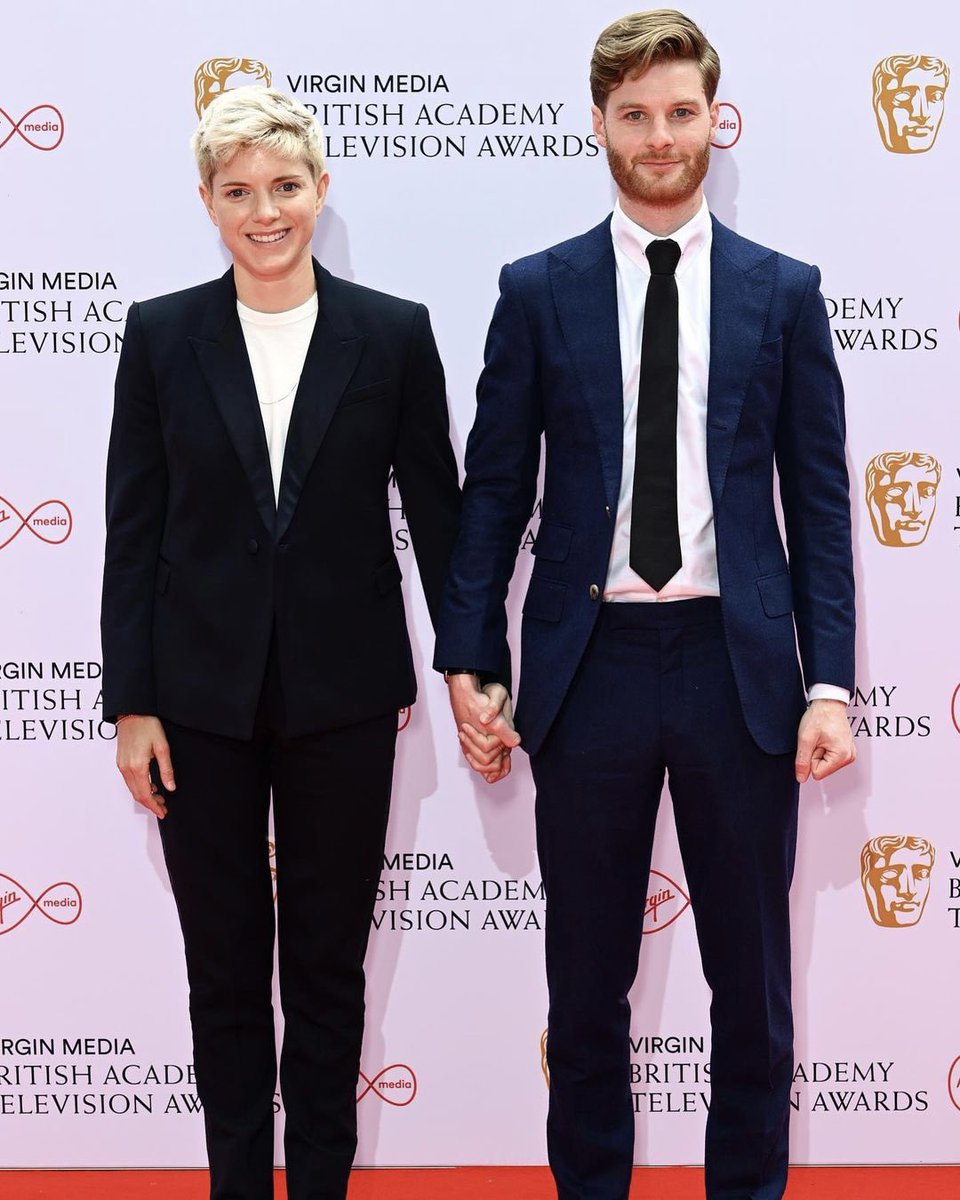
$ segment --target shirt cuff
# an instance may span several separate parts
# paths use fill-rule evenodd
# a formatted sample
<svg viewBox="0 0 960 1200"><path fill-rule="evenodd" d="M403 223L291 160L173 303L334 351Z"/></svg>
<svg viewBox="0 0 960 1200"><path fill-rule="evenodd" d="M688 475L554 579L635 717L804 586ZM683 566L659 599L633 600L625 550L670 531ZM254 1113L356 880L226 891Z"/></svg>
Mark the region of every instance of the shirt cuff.
<svg viewBox="0 0 960 1200"><path fill-rule="evenodd" d="M839 700L846 705L850 703L851 695L849 690L838 686L818 683L811 686L807 694L808 702L821 699Z"/></svg>

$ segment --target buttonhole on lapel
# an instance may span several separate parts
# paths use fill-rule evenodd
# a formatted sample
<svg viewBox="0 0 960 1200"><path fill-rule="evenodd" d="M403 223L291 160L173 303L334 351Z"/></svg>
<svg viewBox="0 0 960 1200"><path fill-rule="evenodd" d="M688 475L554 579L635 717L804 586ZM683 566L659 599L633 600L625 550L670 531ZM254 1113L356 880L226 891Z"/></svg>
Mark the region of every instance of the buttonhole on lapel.
<svg viewBox="0 0 960 1200"><path fill-rule="evenodd" d="M709 420L708 423L709 428L724 432L728 427L726 423L715 420Z"/></svg>

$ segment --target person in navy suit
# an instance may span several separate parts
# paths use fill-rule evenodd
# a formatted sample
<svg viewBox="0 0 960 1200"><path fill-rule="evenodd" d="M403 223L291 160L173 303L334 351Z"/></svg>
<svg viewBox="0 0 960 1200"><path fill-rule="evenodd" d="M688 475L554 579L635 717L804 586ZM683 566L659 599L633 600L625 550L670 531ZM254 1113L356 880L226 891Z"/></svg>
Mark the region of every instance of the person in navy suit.
<svg viewBox="0 0 960 1200"><path fill-rule="evenodd" d="M522 736L536 784L537 843L545 887L549 1073L548 1153L560 1200L627 1200L635 1134L629 1070L629 991L636 976L657 804L667 775L706 979L712 991L711 1099L704 1152L709 1200L777 1200L786 1185L793 1049L788 893L794 864L799 781L823 778L855 757L845 707L854 683L854 593L842 391L816 269L746 240L710 217L702 191L718 111L719 60L697 25L675 10L658 10L624 17L602 32L592 58L593 126L618 189L614 214L588 233L503 268L467 450L463 519L444 599L434 665L445 671L464 753L489 782L503 778ZM523 613L516 731L511 714L504 600L537 485L542 440L545 448L542 518ZM775 465L786 536L782 543L774 501Z"/></svg>
<svg viewBox="0 0 960 1200"><path fill-rule="evenodd" d="M252 86L225 93L207 108L194 140L204 204L234 262L221 279L131 306L118 369L107 470L107 531L102 610L104 712L118 723L117 762L132 795L156 816L185 941L197 1085L205 1120L212 1200L268 1200L273 1194L274 1110L277 1069L272 991L275 922L278 926L279 986L285 1022L279 1068L284 1110L287 1188L291 1200L343 1200L356 1144L356 1097L364 1013L364 953L381 869L399 710L415 700L416 682L388 507L391 470L402 494L428 606L435 617L457 527L460 489L448 431L444 378L425 307L337 279L311 258L311 240L328 185L319 126L306 109L280 92ZM276 919L266 837L272 793L276 855Z"/></svg>

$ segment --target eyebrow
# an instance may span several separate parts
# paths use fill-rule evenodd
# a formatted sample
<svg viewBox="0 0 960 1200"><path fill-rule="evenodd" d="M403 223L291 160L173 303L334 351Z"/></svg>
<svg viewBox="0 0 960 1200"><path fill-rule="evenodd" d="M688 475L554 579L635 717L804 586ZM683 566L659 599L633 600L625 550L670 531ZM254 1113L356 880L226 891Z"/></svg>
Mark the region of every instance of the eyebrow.
<svg viewBox="0 0 960 1200"><path fill-rule="evenodd" d="M289 173L273 178L270 182L274 184L286 181L297 180L303 180L305 176L298 173ZM250 186L249 181L239 180L223 181L218 186L225 187Z"/></svg>
<svg viewBox="0 0 960 1200"><path fill-rule="evenodd" d="M696 99L686 99L683 98L674 100L669 103L668 107L698 107L703 101ZM649 107L638 100L625 100L616 105L616 111L620 111L629 109Z"/></svg>

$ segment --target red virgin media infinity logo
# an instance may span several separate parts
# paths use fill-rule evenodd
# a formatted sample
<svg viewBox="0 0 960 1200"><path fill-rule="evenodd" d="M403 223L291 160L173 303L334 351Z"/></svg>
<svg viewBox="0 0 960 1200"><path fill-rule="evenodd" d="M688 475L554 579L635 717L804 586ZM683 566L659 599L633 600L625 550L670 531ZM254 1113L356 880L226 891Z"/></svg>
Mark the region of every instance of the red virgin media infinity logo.
<svg viewBox="0 0 960 1200"><path fill-rule="evenodd" d="M404 1107L412 1102L417 1092L417 1081L414 1073L410 1067L403 1064L394 1064L383 1069L371 1080L361 1071L359 1075L357 1105L369 1094L373 1093L386 1103L396 1107Z"/></svg>
<svg viewBox="0 0 960 1200"><path fill-rule="evenodd" d="M960 733L960 684L958 684L953 694L951 702L951 715L954 726L958 733Z"/></svg>
<svg viewBox="0 0 960 1200"><path fill-rule="evenodd" d="M41 104L35 106L15 121L4 109L0 108L0 150L17 134L32 147L37 150L48 151L56 149L61 143L64 133L64 119L59 109L50 104Z"/></svg>
<svg viewBox="0 0 960 1200"><path fill-rule="evenodd" d="M951 1101L956 1108L960 1111L960 1056L958 1056L951 1065L948 1075L948 1090Z"/></svg>
<svg viewBox="0 0 960 1200"><path fill-rule="evenodd" d="M716 148L732 148L740 139L742 132L742 120L740 112L734 105L727 102L720 102L719 107L718 123L711 140L711 145Z"/></svg>
<svg viewBox="0 0 960 1200"><path fill-rule="evenodd" d="M677 920L690 905L690 898L681 887L663 873L651 869L643 922L643 933L648 934L661 931Z"/></svg>
<svg viewBox="0 0 960 1200"><path fill-rule="evenodd" d="M51 885L35 898L20 884L10 876L0 873L0 935L12 932L36 910L49 920L58 925L72 925L79 917L82 910L82 899L79 890L73 883L61 881Z"/></svg>
<svg viewBox="0 0 960 1200"><path fill-rule="evenodd" d="M406 707L398 710L398 733L407 728L410 722L412 714L412 707Z"/></svg>
<svg viewBox="0 0 960 1200"><path fill-rule="evenodd" d="M24 529L49 545L58 545L66 541L72 532L73 524L72 514L65 502L55 499L44 501L24 517L11 503L0 496L0 551L13 542Z"/></svg>

